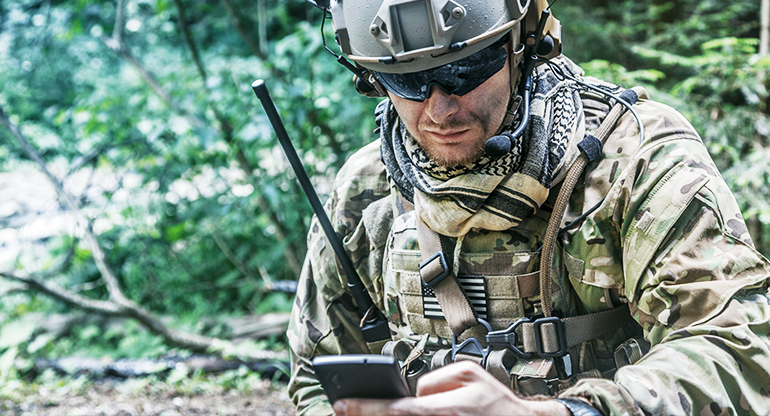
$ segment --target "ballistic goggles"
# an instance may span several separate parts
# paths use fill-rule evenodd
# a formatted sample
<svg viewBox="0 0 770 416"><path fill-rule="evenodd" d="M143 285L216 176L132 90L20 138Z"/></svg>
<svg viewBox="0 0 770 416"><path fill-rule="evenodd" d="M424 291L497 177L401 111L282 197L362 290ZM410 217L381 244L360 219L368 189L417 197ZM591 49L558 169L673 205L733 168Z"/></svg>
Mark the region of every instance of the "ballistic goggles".
<svg viewBox="0 0 770 416"><path fill-rule="evenodd" d="M469 56L439 67L422 71L407 73L387 73L372 71L375 77L388 91L401 98L421 102L428 98L432 86L436 86L447 94L464 95L478 87L503 68L507 59L507 52L504 47L510 37L506 35L488 47Z"/></svg>

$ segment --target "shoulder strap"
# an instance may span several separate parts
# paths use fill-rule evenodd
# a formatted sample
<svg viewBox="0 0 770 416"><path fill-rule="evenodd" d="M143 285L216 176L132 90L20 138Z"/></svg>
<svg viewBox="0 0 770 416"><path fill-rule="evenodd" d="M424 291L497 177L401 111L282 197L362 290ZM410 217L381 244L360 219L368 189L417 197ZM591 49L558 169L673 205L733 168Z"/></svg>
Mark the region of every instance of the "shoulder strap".
<svg viewBox="0 0 770 416"><path fill-rule="evenodd" d="M452 267L453 265L454 243L449 237L443 236L430 229L417 217L417 235L420 248L422 261L419 268L420 276L424 284L432 289L452 332L458 337L466 330L479 324L477 315L470 302L455 278Z"/></svg>
<svg viewBox="0 0 770 416"><path fill-rule="evenodd" d="M552 299L551 287L553 271L552 264L556 240L568 202L576 184L587 164L601 156L603 145L614 129L618 121L628 108L618 101L596 131L596 136L587 135L578 145L582 153L569 169L560 191L545 233L540 262L540 294L544 318L531 320L526 317L518 321L505 330L490 332L487 336L487 341L491 344L504 345L521 357L530 357L534 355L544 358L566 356L568 348L611 332L629 323L632 319L627 304L606 311L561 319L552 316ZM638 94L633 90L629 89L620 94L621 99L632 105L638 101Z"/></svg>

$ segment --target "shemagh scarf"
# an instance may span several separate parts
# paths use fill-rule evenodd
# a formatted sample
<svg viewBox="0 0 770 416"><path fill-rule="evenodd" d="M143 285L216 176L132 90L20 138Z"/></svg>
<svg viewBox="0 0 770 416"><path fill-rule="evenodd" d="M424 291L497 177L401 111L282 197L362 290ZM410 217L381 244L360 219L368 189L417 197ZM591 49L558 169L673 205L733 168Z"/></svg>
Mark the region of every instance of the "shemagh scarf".
<svg viewBox="0 0 770 416"><path fill-rule="evenodd" d="M381 146L382 158L398 190L405 198L414 203L417 215L431 229L446 236L461 237L473 229L502 230L514 227L535 213L548 196L550 188L561 180L567 169L578 155L577 142L584 136L585 128L583 110L578 88L572 81L559 79L547 65L540 65L533 74L534 88L530 104L530 122L523 135L513 144L511 152L495 160L485 155L475 162L467 165L450 168L439 166L432 162L404 126L388 99L383 101L377 111L381 129ZM582 75L582 70L563 56L551 61L576 77ZM514 122L509 131L513 131L518 123Z"/></svg>

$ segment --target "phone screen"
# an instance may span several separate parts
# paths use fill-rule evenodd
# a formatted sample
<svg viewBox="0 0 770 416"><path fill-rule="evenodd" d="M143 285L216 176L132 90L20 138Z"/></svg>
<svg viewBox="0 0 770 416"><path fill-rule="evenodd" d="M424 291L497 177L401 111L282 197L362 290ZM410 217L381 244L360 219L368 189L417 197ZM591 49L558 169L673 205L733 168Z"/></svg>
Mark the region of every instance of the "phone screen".
<svg viewBox="0 0 770 416"><path fill-rule="evenodd" d="M323 356L314 358L312 362L316 375L331 403L343 398L374 398L389 399L405 397L410 395L409 388L401 375L398 363L394 357L381 355L342 355L338 356Z"/></svg>

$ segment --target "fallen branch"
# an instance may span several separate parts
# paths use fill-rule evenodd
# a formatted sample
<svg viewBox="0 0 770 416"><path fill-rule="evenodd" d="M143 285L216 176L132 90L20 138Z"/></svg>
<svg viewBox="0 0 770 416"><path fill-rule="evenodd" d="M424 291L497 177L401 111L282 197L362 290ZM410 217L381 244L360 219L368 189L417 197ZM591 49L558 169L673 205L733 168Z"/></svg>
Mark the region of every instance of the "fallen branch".
<svg viewBox="0 0 770 416"><path fill-rule="evenodd" d="M50 360L40 359L35 362L35 371L41 373L47 369L52 369L61 374L67 374L72 376L87 375L92 378L115 377L125 378L132 377L139 377L157 374L167 373L175 369L183 369L190 373L196 372L209 373L218 373L242 367L246 367L261 374L262 378L283 381L289 381L288 362L282 361L266 363L262 362L246 362L238 360L226 360L218 357L200 356L192 356L188 358L172 357L161 359L120 359L112 361L98 358L68 357Z"/></svg>
<svg viewBox="0 0 770 416"><path fill-rule="evenodd" d="M209 316L201 318L200 323L205 329L216 328L222 333L221 338L236 343L243 341L255 341L285 334L290 318L290 313L270 313L264 315L228 316ZM107 315L78 310L79 311L61 314L34 312L24 316L34 323L35 334L39 335L46 334L53 340L70 335L73 328L92 325L98 327L104 333L116 329L125 328L128 317ZM168 315L157 317L161 322L168 325L172 324L177 319L173 316Z"/></svg>

